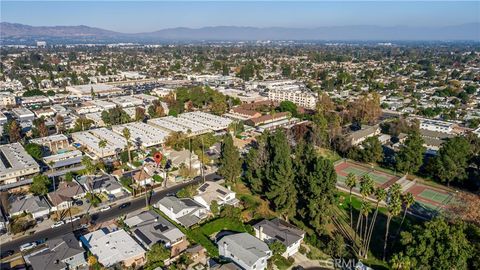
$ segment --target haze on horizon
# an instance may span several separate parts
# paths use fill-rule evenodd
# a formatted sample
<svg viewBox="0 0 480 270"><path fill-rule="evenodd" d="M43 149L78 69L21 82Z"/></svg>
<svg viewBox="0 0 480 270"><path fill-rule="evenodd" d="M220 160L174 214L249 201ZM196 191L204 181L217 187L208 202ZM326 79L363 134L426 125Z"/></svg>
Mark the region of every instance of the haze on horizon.
<svg viewBox="0 0 480 270"><path fill-rule="evenodd" d="M357 1L351 2L238 2L229 1L223 2L205 2L201 1L187 2L172 2L158 1L146 2L112 1L77 2L69 1L38 2L22 1L1 1L1 13L0 20L3 22L20 23L34 26L85 25L125 33L134 33L155 31L162 29L180 27L199 28L209 26L237 26L270 27L310 28L326 26L345 26L360 25L432 27L458 25L470 23L480 23L480 2L476 1L466 2L411 2L407 1L371 2Z"/></svg>

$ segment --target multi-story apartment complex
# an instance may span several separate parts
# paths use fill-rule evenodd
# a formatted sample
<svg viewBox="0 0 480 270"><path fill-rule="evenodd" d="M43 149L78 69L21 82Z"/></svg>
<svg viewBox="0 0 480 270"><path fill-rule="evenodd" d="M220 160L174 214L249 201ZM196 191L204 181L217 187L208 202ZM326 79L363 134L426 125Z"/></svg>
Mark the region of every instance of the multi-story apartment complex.
<svg viewBox="0 0 480 270"><path fill-rule="evenodd" d="M315 109L317 99L314 94L308 91L297 89L277 89L275 90L269 90L268 95L269 100L277 102L286 101L290 101L294 103L299 106L310 109Z"/></svg>
<svg viewBox="0 0 480 270"><path fill-rule="evenodd" d="M34 174L40 171L40 168L36 161L26 152L20 143L11 143L13 144L1 145L0 148L0 184L5 184L12 183L16 182L26 176Z"/></svg>

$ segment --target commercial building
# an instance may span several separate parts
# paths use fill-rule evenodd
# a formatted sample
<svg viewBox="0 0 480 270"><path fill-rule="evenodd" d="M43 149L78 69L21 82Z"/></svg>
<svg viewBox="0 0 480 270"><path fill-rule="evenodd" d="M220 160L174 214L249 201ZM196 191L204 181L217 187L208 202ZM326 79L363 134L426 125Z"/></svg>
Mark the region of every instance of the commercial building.
<svg viewBox="0 0 480 270"><path fill-rule="evenodd" d="M120 94L124 91L121 89L110 85L102 84L89 84L87 85L80 85L68 86L67 85L66 90L72 94L78 97L87 97L91 98L92 94L96 96L107 96L116 94Z"/></svg>
<svg viewBox="0 0 480 270"><path fill-rule="evenodd" d="M87 131L73 133L72 136L74 142L86 148L86 154L94 159L98 158L102 158L115 155L126 149L126 143L125 138L117 133L111 131L105 128L100 128ZM104 139L107 143L106 148L100 148L98 143Z"/></svg>
<svg viewBox="0 0 480 270"><path fill-rule="evenodd" d="M116 97L110 98L110 101L123 108L130 107L138 106L143 105L143 100L141 99L136 98L133 96L120 96Z"/></svg>
<svg viewBox="0 0 480 270"><path fill-rule="evenodd" d="M40 168L36 161L24 150L23 146L19 143L11 143L13 144L0 145L0 184L14 183L23 178L34 174L39 172Z"/></svg>
<svg viewBox="0 0 480 270"><path fill-rule="evenodd" d="M112 130L118 134L122 135L125 128L127 128L130 132L131 138L131 142L135 145L140 145L145 148L162 144L165 140L168 135L165 131L150 125L140 122L133 122L126 124L113 126Z"/></svg>
<svg viewBox="0 0 480 270"><path fill-rule="evenodd" d="M12 109L12 113L15 118L19 121L21 122L26 121L31 121L35 119L35 116L33 112L28 109L23 107L18 107L20 108L16 108Z"/></svg>
<svg viewBox="0 0 480 270"><path fill-rule="evenodd" d="M448 122L444 121L427 119L420 119L420 129L451 134L453 134L453 130L456 124Z"/></svg>
<svg viewBox="0 0 480 270"><path fill-rule="evenodd" d="M50 136L33 139L30 140L30 143L33 143L41 145L49 149L49 151L53 153L57 153L60 149L61 150L65 149L69 147L69 143L68 139L65 135L61 134L56 134L58 135L52 135Z"/></svg>
<svg viewBox="0 0 480 270"><path fill-rule="evenodd" d="M83 244L92 254L98 258L98 262L102 264L105 267L110 267L118 263L122 264L124 267L141 266L145 263L145 250L125 231L123 229L112 231L106 228L102 228L102 229L89 233L80 237L80 240Z"/></svg>

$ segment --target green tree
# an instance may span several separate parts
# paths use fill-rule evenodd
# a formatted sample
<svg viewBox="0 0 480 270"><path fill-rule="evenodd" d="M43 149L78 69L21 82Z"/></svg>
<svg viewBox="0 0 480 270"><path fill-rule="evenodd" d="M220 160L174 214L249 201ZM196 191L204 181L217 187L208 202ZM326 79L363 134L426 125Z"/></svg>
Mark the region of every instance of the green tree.
<svg viewBox="0 0 480 270"><path fill-rule="evenodd" d="M156 265L163 266L166 259L170 258L170 251L161 243L155 243L147 253L147 261L149 265Z"/></svg>
<svg viewBox="0 0 480 270"><path fill-rule="evenodd" d="M12 143L20 141L22 139L21 134L21 127L18 121L14 120L12 120L7 123L8 134L9 138L9 142Z"/></svg>
<svg viewBox="0 0 480 270"><path fill-rule="evenodd" d="M268 184L266 195L269 200L277 211L283 215L288 221L288 217L295 215L296 207L297 192L294 183L294 177L295 177L292 166L290 155L291 154L285 133L277 130L273 135L269 137L268 143L270 161L267 165L266 176L266 180Z"/></svg>
<svg viewBox="0 0 480 270"><path fill-rule="evenodd" d="M442 145L437 156L432 159L431 164L429 164L428 169L432 175L442 182L446 182L448 186L452 180L463 181L467 177L466 170L468 166L468 162L471 152L471 147L468 141L463 137L455 137L450 139Z"/></svg>
<svg viewBox="0 0 480 270"><path fill-rule="evenodd" d="M375 211L373 215L372 219L368 232L367 231L366 244L364 245L363 256L365 258L367 258L371 239L375 225L379 210L379 207L381 202L386 200L387 195L386 191L382 188L376 188L374 194L375 192L376 202Z"/></svg>
<svg viewBox="0 0 480 270"><path fill-rule="evenodd" d="M220 165L218 172L225 178L227 182L232 184L236 182L237 177L240 175L242 162L240 159L240 155L238 149L234 146L232 135L228 134L224 137L222 145L220 157L219 161Z"/></svg>
<svg viewBox="0 0 480 270"><path fill-rule="evenodd" d="M278 109L282 112L290 112L292 116L296 116L298 114L297 111L297 105L294 103L290 101L282 101L279 105Z"/></svg>
<svg viewBox="0 0 480 270"><path fill-rule="evenodd" d="M360 151L361 160L368 163L375 163L383 160L383 151L382 146L377 136L367 138L365 141L362 142L362 147L364 147Z"/></svg>
<svg viewBox="0 0 480 270"><path fill-rule="evenodd" d="M268 244L269 249L271 250L273 255L282 256L282 254L286 252L286 247L284 244L277 240L275 240Z"/></svg>
<svg viewBox="0 0 480 270"><path fill-rule="evenodd" d="M83 156L81 162L81 164L86 168L84 169L86 174L91 174L95 173L97 168L96 166L89 157L85 156Z"/></svg>
<svg viewBox="0 0 480 270"><path fill-rule="evenodd" d="M33 177L33 181L30 187L30 192L31 192L36 195L46 195L48 192L50 184L51 184L50 181L46 175L37 175Z"/></svg>
<svg viewBox="0 0 480 270"><path fill-rule="evenodd" d="M401 230L403 224L406 217L407 212L411 206L415 203L415 199L412 193L408 192L404 194L401 197L403 205L404 212L399 226L397 231L396 236L398 236Z"/></svg>
<svg viewBox="0 0 480 270"><path fill-rule="evenodd" d="M217 216L219 214L220 210L218 202L215 200L214 199L211 203L210 208L210 210L214 216Z"/></svg>
<svg viewBox="0 0 480 270"><path fill-rule="evenodd" d="M390 225L392 218L399 215L401 211L402 204L401 197L401 187L398 183L394 183L390 188L388 192L387 211L387 218L385 235L383 253L383 258L385 261L387 247L388 243L388 238Z"/></svg>
<svg viewBox="0 0 480 270"><path fill-rule="evenodd" d="M31 156L37 160L41 160L43 156L42 146L38 144L32 143L30 143L25 146L25 148L26 152Z"/></svg>
<svg viewBox="0 0 480 270"><path fill-rule="evenodd" d="M68 182L72 182L74 177L74 174L71 172L67 172L65 176L65 181Z"/></svg>
<svg viewBox="0 0 480 270"><path fill-rule="evenodd" d="M252 191L257 194L261 194L265 189L264 181L266 173L266 167L269 162L269 158L267 148L267 134L263 134L258 137L256 143L252 148L247 154L245 161L245 168L244 177L246 182Z"/></svg>
<svg viewBox="0 0 480 270"><path fill-rule="evenodd" d="M396 168L400 171L407 173L413 173L417 172L423 163L423 156L427 148L423 147L424 141L417 130L416 132L411 132L405 142L400 149L396 157Z"/></svg>
<svg viewBox="0 0 480 270"><path fill-rule="evenodd" d="M349 199L350 217L350 227L354 228L353 227L353 219L352 204L351 197L353 188L356 187L357 183L357 177L355 174L351 173L349 173L345 181L345 185L349 188Z"/></svg>
<svg viewBox="0 0 480 270"><path fill-rule="evenodd" d="M468 240L465 233L465 226L460 223L450 223L441 218L437 218L426 222L422 225L415 225L412 231L401 233L402 237L401 242L404 248L403 254L410 259L411 263L412 269L467 269L467 261L472 255L472 244Z"/></svg>
<svg viewBox="0 0 480 270"><path fill-rule="evenodd" d="M131 146L130 138L131 138L130 130L128 128L124 128L122 131L122 134L126 141L126 146L128 154L128 159L130 164L132 163L132 159L130 150Z"/></svg>
<svg viewBox="0 0 480 270"><path fill-rule="evenodd" d="M366 213L368 218L368 211L370 210L369 205L365 203L368 197L374 192L375 188L374 182L370 175L366 174L367 175L363 175L360 179L360 193L362 196L362 207L359 214L357 221L355 232L355 240L357 236L357 235L361 237L362 237L362 232L363 218Z"/></svg>

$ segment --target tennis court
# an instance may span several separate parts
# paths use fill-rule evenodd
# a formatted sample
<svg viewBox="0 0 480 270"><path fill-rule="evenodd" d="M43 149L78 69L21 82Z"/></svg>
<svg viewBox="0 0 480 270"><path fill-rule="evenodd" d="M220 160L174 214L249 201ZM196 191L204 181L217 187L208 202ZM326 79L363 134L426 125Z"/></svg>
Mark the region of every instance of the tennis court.
<svg viewBox="0 0 480 270"><path fill-rule="evenodd" d="M344 184L347 176L350 172L357 176L358 180L359 178L365 175L369 175L378 187L382 187L385 188L396 182L399 178L395 176L382 171L376 170L370 167L361 165L360 164L345 160L336 163L335 168L337 175L337 180L340 184Z"/></svg>
<svg viewBox="0 0 480 270"><path fill-rule="evenodd" d="M445 207L451 202L453 198L453 194L446 190L429 186L422 184L417 183L406 191L413 194L416 201L429 208L433 210L440 210Z"/></svg>

